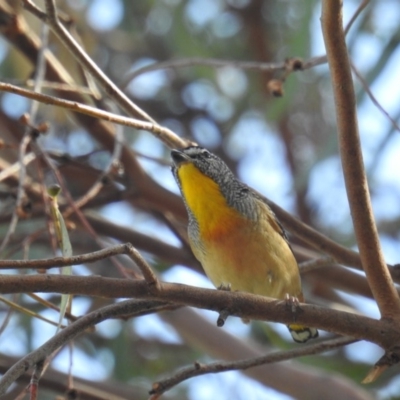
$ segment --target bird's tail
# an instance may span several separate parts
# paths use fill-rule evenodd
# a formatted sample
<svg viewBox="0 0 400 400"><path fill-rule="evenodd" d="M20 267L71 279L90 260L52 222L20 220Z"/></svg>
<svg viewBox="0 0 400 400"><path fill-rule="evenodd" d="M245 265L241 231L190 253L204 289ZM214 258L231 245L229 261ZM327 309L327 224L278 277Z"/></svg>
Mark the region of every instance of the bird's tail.
<svg viewBox="0 0 400 400"><path fill-rule="evenodd" d="M314 339L318 337L318 330L315 328L311 328L300 325L294 324L288 325L288 327L294 341L300 343L304 343L306 342L310 339Z"/></svg>

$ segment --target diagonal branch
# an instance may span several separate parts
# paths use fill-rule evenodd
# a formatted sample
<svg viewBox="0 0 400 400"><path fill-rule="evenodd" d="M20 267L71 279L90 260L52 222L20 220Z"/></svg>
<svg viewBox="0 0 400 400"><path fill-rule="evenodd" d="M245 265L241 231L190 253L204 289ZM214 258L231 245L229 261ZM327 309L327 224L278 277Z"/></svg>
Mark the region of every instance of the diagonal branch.
<svg viewBox="0 0 400 400"><path fill-rule="evenodd" d="M148 131L152 133L170 147L185 147L186 142L178 137L176 134L169 129L153 123L122 116L103 110L80 103L76 101L67 100L25 89L11 84L0 82L0 91L3 91L16 94L40 102L60 107L96 118L107 121Z"/></svg>
<svg viewBox="0 0 400 400"><path fill-rule="evenodd" d="M324 341L320 343L304 346L286 351L279 351L258 357L242 360L230 362L215 362L208 364L201 364L197 362L194 365L183 368L170 377L158 382L154 383L150 394L153 395L150 399L157 399L163 393L187 379L206 374L223 372L237 370L244 370L252 367L279 362L308 355L316 354L354 343L356 340L352 338L344 337Z"/></svg>
<svg viewBox="0 0 400 400"><path fill-rule="evenodd" d="M351 66L353 72L360 82L362 86L372 102L381 113L389 120L393 127L395 129L400 132L400 126L397 122L397 119L392 118L391 116L380 103L373 93L367 82L364 78L361 73L353 63Z"/></svg>
<svg viewBox="0 0 400 400"><path fill-rule="evenodd" d="M400 314L400 301L392 281L381 250L369 195L368 185L364 168L357 122L356 103L350 64L345 41L345 37L342 25L342 2L338 0L323 0L322 5L322 13L321 22L331 76L336 108L337 122L341 157L345 182L358 246L363 267L373 294L377 302L382 318L393 318Z"/></svg>
<svg viewBox="0 0 400 400"><path fill-rule="evenodd" d="M94 62L72 36L60 21L57 15L56 5L54 0L46 0L45 4L47 15L43 14L43 20L48 24L59 39L71 53L72 55L79 63L82 66L94 76L104 90L109 95L130 115L137 115L149 122L156 123L151 117L131 101L103 72ZM37 8L30 0L24 0L24 7L31 11L33 9L34 14L38 17Z"/></svg>

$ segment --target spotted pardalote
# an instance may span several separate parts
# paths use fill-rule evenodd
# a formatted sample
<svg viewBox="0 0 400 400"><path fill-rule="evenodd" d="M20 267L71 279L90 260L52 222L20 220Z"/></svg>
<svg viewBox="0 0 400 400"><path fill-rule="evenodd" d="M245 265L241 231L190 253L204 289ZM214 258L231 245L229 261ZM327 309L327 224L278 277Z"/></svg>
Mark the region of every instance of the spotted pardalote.
<svg viewBox="0 0 400 400"><path fill-rule="evenodd" d="M172 150L173 172L180 189L189 217L188 234L191 247L193 252L202 265L207 275L216 287L229 287L233 290L243 291L284 300L288 296L303 301L301 282L298 265L290 247L285 233L269 206L250 188L236 179L233 173L221 159L204 148L197 146L192 146L181 150ZM318 336L318 330L294 324L288 326L293 338L297 342L303 342Z"/></svg>

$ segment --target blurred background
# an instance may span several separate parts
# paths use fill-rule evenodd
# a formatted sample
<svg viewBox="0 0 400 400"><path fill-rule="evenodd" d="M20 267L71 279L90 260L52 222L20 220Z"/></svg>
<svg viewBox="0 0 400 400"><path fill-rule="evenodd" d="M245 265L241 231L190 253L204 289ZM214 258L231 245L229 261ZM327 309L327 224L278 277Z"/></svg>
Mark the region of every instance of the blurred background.
<svg viewBox="0 0 400 400"><path fill-rule="evenodd" d="M357 249L343 180L336 133L335 114L328 67L326 62L285 76L284 70L263 70L260 63L281 63L296 56L305 62L325 54L320 24L320 0L164 0L135 2L119 0L57 0L59 10L73 21L69 29L99 66L139 106L162 125L220 155L242 180L312 227L346 247ZM189 249L185 237L185 217L179 197L152 199L150 188L157 188L158 193L179 193L170 171L169 149L148 132L125 127L120 128L40 104L35 123L47 122L50 129L36 140L62 176L73 199L80 199L108 167L114 147L113 134L122 128L126 149L131 149L132 165L123 154L117 167L109 173L100 192L83 206L84 214L96 233L95 237L72 216L68 222L74 255L88 252L128 240L139 249L163 280L212 288ZM72 360L72 374L99 388L101 384L118 398L144 398L153 381L197 360L204 362L233 357L233 352L222 350L221 343L231 337L261 354L270 350L295 348L284 325L253 322L247 326L232 316L222 330L215 329L216 313L186 310L145 316L125 321L111 320L99 324L95 333L79 337L72 348L65 347L53 360L51 373L67 374ZM386 262L398 264L400 224L400 140L398 123L400 116L400 2L393 0L370 1L351 27L347 39L351 59L362 80L355 77L360 132L375 215ZM358 343L325 355L311 356L290 363L292 378L271 379L232 372L193 378L167 393L164 398L199 400L210 399L269 399L314 398L296 390L297 370L315 376L335 375L365 398L400 399L399 367L393 367L374 384L363 388L358 384L383 352L375 345ZM40 188L58 181L46 163L32 160L27 165L26 188L17 228L2 252L2 258L45 258L55 256L46 226L48 222ZM362 273L342 267L329 266L303 275L305 295L309 302L379 317ZM24 16L26 42L4 29L0 42L0 80L32 89L38 45L33 38L43 36L42 22L12 2L0 1L0 10ZM51 33L47 46L61 64L46 69L42 92L65 98L78 93L87 104L114 111L115 107ZM15 359L27 354L54 335L55 327L17 311L10 313L6 304L0 305L2 321L0 345L3 360ZM0 174L17 162L24 127L18 119L32 107L29 99L6 93L0 93ZM0 180L0 238L5 239L15 205L18 183L18 170ZM121 269L107 260L93 264L73 267L74 274L122 277ZM108 300L76 296L72 313L79 316L106 304ZM56 322L59 315L23 294L12 300ZM317 256L301 239L290 236L299 262ZM346 25L362 2L344 0L344 20ZM271 94L271 80L284 80L282 97ZM52 399L59 389L45 387L40 398ZM122 269L128 276L135 268L121 256ZM60 295L40 295L58 305ZM74 85L76 92L64 91L60 83ZM71 75L63 80L51 68ZM253 69L236 62L255 62ZM65 375L54 375L56 381L66 380ZM60 204L67 207L67 202L61 193Z"/></svg>

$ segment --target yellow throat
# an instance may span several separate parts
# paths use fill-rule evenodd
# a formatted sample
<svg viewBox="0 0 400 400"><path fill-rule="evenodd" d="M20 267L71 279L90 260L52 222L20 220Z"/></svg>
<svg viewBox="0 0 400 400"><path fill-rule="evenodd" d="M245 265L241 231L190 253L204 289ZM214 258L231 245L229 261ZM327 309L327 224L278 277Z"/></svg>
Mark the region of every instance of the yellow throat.
<svg viewBox="0 0 400 400"><path fill-rule="evenodd" d="M218 184L198 170L193 164L189 163L182 164L177 172L181 183L182 191L189 209L190 208L198 223L200 231L205 238L212 239L212 237L218 236L229 230L234 228L243 217L234 209L228 205L226 200L222 194Z"/></svg>

